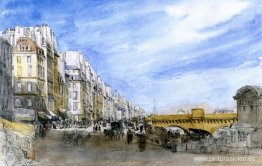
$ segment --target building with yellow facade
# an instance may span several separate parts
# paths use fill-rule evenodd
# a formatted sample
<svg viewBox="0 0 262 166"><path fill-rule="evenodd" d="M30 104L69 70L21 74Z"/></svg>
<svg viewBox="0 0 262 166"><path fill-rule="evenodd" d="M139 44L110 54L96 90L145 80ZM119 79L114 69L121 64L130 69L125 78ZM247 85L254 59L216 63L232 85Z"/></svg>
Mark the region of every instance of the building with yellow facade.
<svg viewBox="0 0 262 166"><path fill-rule="evenodd" d="M59 56L56 52L54 55L54 65L53 78L54 76L53 83L53 88L54 104L54 112L55 114L59 114L60 108L62 106L58 105L60 104L59 101L60 96L59 91L59 82L60 76L59 78L58 64L58 60Z"/></svg>
<svg viewBox="0 0 262 166"><path fill-rule="evenodd" d="M27 37L21 37L17 42L16 47L13 48L13 64L14 70L13 68L14 84L14 109L18 110L21 109L32 109L36 111L42 111L46 110L45 99L46 95L44 91L45 75L45 67L44 63L45 59L44 52L37 44Z"/></svg>
<svg viewBox="0 0 262 166"><path fill-rule="evenodd" d="M18 48L17 43L19 42L20 38L29 38L34 42L43 50L44 57L43 65L45 69L44 72L44 87L40 90L44 92L45 100L45 104L48 110L52 112L54 111L54 104L55 106L54 99L54 65L55 67L54 60L55 54L57 51L57 45L55 35L54 33L48 25L44 24L43 25L39 25L31 27L26 27L16 26L13 28L8 28L2 33L2 37L8 40L9 42L13 47ZM16 74L24 74L24 70L20 70L23 72ZM30 66L28 71L30 72ZM34 70L32 67L32 71Z"/></svg>

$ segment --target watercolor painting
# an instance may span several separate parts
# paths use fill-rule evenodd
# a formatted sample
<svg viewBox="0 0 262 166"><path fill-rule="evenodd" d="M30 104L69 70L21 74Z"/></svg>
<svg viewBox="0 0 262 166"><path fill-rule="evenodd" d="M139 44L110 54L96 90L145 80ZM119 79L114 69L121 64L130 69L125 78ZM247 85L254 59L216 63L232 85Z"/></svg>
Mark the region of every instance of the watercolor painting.
<svg viewBox="0 0 262 166"><path fill-rule="evenodd" d="M106 165L127 166L198 165L262 165L262 53L262 1L254 0L102 0L0 0L0 166L102 166Z"/></svg>

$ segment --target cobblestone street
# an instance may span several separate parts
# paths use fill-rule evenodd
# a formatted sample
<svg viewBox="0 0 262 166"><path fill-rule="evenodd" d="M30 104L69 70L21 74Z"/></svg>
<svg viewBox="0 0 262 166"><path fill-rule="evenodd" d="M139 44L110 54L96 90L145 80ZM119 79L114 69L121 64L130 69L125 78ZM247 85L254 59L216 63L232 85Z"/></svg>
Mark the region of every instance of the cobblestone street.
<svg viewBox="0 0 262 166"><path fill-rule="evenodd" d="M204 155L185 153L173 153L151 144L148 144L146 150L143 152L139 152L137 147L136 138L131 145L127 145L125 137L117 141L107 141L101 133L92 133L91 139L88 139L84 145L74 146L68 144L64 144L62 140L63 130L51 130L44 139L38 139L36 146L36 158L31 165L60 166L69 166L73 165L78 166L98 166L102 165L123 166L132 166L143 165L147 166L170 165L191 165L195 164L202 165L237 165L239 166L248 164L245 162L226 162L226 161L218 163L219 162L206 162L194 161L194 157L213 156L210 154ZM252 165L261 165L261 156L255 155L249 155L246 157L255 156L255 161L252 162Z"/></svg>
<svg viewBox="0 0 262 166"><path fill-rule="evenodd" d="M101 133L96 133L92 134L91 138L87 141L85 145L74 146L62 143L62 135L63 131L59 131L51 130L44 139L38 139L36 147L36 159L33 163L33 165L69 165L104 165L108 164L119 165L159 165L161 160L166 160L166 163L168 163L168 158L173 158L174 154L168 151L162 149L158 147L149 144L144 152L139 152L135 139L131 145L127 145L125 137L117 141L107 141Z"/></svg>

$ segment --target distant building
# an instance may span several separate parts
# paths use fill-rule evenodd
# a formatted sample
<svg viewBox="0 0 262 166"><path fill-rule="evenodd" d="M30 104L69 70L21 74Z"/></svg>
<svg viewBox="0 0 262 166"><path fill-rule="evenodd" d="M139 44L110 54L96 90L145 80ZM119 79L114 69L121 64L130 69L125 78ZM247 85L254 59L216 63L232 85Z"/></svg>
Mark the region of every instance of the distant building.
<svg viewBox="0 0 262 166"><path fill-rule="evenodd" d="M85 63L83 55L79 52L75 51L68 51L64 53L63 53L66 63L65 71L69 78L68 80L69 85L68 94L69 92L68 108L68 112L69 118L73 120L74 121L82 121L87 119L87 112L89 111L87 91L87 84L85 80L86 78L86 74Z"/></svg>
<svg viewBox="0 0 262 166"><path fill-rule="evenodd" d="M12 102L13 95L12 90L12 47L7 41L2 38L0 38L0 116L7 119L11 120L13 119Z"/></svg>
<svg viewBox="0 0 262 166"><path fill-rule="evenodd" d="M58 103L59 109L59 114L63 119L67 119L68 104L69 100L69 91L68 93L69 85L69 76L70 75L66 74L65 69L66 65L65 58L62 53L58 60L58 67L59 79L58 77L59 87Z"/></svg>
<svg viewBox="0 0 262 166"><path fill-rule="evenodd" d="M226 113L233 113L234 111L230 109L224 108L218 108L216 109L215 109L213 113L215 114Z"/></svg>

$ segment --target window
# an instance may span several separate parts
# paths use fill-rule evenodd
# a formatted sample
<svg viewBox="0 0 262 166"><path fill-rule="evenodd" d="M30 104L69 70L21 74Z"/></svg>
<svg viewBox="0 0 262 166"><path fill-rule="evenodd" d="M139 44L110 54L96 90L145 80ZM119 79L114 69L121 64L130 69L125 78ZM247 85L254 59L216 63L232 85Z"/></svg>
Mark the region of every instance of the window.
<svg viewBox="0 0 262 166"><path fill-rule="evenodd" d="M45 40L43 36L42 41L42 43L40 44L44 45L45 44Z"/></svg>
<svg viewBox="0 0 262 166"><path fill-rule="evenodd" d="M69 94L69 98L73 97L72 96L72 91L70 91Z"/></svg>
<svg viewBox="0 0 262 166"><path fill-rule="evenodd" d="M75 102L73 104L73 109L75 112L78 108L78 104L79 103Z"/></svg>
<svg viewBox="0 0 262 166"><path fill-rule="evenodd" d="M22 67L20 66L18 66L17 71L17 75L19 78L22 74Z"/></svg>
<svg viewBox="0 0 262 166"><path fill-rule="evenodd" d="M231 141L232 143L236 142L236 132L235 131L231 131Z"/></svg>
<svg viewBox="0 0 262 166"><path fill-rule="evenodd" d="M42 69L42 76L44 79L45 75L45 71L43 67Z"/></svg>
<svg viewBox="0 0 262 166"><path fill-rule="evenodd" d="M73 83L73 89L76 89L76 85L77 84Z"/></svg>
<svg viewBox="0 0 262 166"><path fill-rule="evenodd" d="M28 92L31 92L32 90L32 83L30 82L28 82L27 85Z"/></svg>
<svg viewBox="0 0 262 166"><path fill-rule="evenodd" d="M41 67L42 66L38 65L38 76L41 77L42 77L41 74Z"/></svg>
<svg viewBox="0 0 262 166"><path fill-rule="evenodd" d="M73 94L73 99L76 100L77 100L78 95L77 97L78 94L77 91L74 91Z"/></svg>
<svg viewBox="0 0 262 166"><path fill-rule="evenodd" d="M27 56L27 63L31 63L31 56Z"/></svg>
<svg viewBox="0 0 262 166"><path fill-rule="evenodd" d="M27 72L28 76L31 76L32 74L32 66L28 66Z"/></svg>
<svg viewBox="0 0 262 166"><path fill-rule="evenodd" d="M6 102L5 109L8 109L8 101L10 100L6 99Z"/></svg>
<svg viewBox="0 0 262 166"><path fill-rule="evenodd" d="M71 110L71 103L69 101L68 105L68 109Z"/></svg>
<svg viewBox="0 0 262 166"><path fill-rule="evenodd" d="M242 131L243 141L246 141L247 139L247 133L243 132Z"/></svg>
<svg viewBox="0 0 262 166"><path fill-rule="evenodd" d="M61 96L63 93L63 87L62 86L58 87L60 88L59 93Z"/></svg>
<svg viewBox="0 0 262 166"><path fill-rule="evenodd" d="M31 107L32 105L32 99L28 99L27 102L28 107Z"/></svg>
<svg viewBox="0 0 262 166"><path fill-rule="evenodd" d="M238 142L242 142L242 132L239 132L238 130Z"/></svg>
<svg viewBox="0 0 262 166"><path fill-rule="evenodd" d="M22 86L20 82L18 82L17 85L17 91L20 92L21 92L22 88L21 90Z"/></svg>
<svg viewBox="0 0 262 166"><path fill-rule="evenodd" d="M17 63L20 64L21 64L21 56L17 56Z"/></svg>
<svg viewBox="0 0 262 166"><path fill-rule="evenodd" d="M21 107L21 100L20 99L16 99L15 102L15 106L17 107Z"/></svg>

